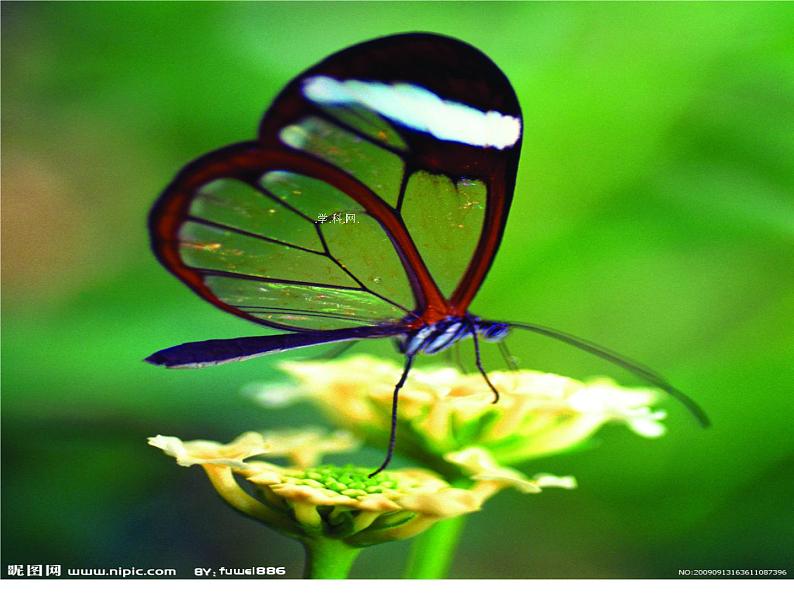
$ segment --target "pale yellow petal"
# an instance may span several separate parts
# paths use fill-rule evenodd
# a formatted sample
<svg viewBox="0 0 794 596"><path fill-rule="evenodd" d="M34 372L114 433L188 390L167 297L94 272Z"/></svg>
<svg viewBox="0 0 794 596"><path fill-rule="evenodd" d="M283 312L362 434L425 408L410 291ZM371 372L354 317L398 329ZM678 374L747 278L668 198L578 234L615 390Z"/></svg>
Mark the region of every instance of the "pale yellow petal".
<svg viewBox="0 0 794 596"><path fill-rule="evenodd" d="M243 467L245 459L268 452L269 446L259 433L250 432L241 435L231 442L226 444L210 441L198 440L185 442L176 437L159 435L148 439L149 444L162 450L167 454L175 458L179 465L187 467L198 464L206 464L225 465L233 467Z"/></svg>
<svg viewBox="0 0 794 596"><path fill-rule="evenodd" d="M356 507L356 500L331 490L302 485L287 483L269 485L269 488L277 495L290 502L306 502L316 506L320 505L335 506L341 506Z"/></svg>
<svg viewBox="0 0 794 596"><path fill-rule="evenodd" d="M435 517L452 517L479 510L481 502L475 493L467 490L452 488L446 488L436 492L414 493L405 495L399 499L399 503L402 507L420 514Z"/></svg>

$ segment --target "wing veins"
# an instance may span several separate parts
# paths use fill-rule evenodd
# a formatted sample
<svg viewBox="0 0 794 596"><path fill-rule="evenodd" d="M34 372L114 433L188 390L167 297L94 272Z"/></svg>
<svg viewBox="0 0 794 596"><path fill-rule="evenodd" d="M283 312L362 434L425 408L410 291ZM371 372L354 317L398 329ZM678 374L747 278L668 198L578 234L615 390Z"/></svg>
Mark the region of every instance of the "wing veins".
<svg viewBox="0 0 794 596"><path fill-rule="evenodd" d="M291 205L266 188L255 182L247 181L259 192L290 211L309 222L315 224L316 220L307 215L297 208ZM279 170L269 170L257 177L260 179L272 171L281 171ZM290 173L294 174L296 173L286 170Z"/></svg>
<svg viewBox="0 0 794 596"><path fill-rule="evenodd" d="M404 200L404 198L408 183L410 177L408 165L404 163L403 167L402 176L398 193L398 196L396 204L395 209L402 222L402 216L401 211Z"/></svg>
<svg viewBox="0 0 794 596"><path fill-rule="evenodd" d="M370 318L358 317L351 315L336 315L328 313L321 313L314 311L299 309L292 309L280 307L276 307L241 305L231 305L252 314L269 313L279 314L277 313L290 314L311 317L335 319L360 322L369 323L379 323L379 320Z"/></svg>
<svg viewBox="0 0 794 596"><path fill-rule="evenodd" d="M401 305L372 290L365 284L337 259L332 254L319 224L315 224L316 230L326 252L326 256L346 274L358 284L362 290L391 305L410 314L412 311ZM366 211L365 215L369 215Z"/></svg>
<svg viewBox="0 0 794 596"><path fill-rule="evenodd" d="M193 268L200 274L206 276L214 276L248 280L253 281L260 281L268 283L276 283L290 285L314 287L355 291L365 291L364 289L317 282L309 282L294 280L288 280L284 279L225 271L207 268Z"/></svg>
<svg viewBox="0 0 794 596"><path fill-rule="evenodd" d="M279 240L224 224L205 219L197 216L189 215L184 220L194 222L206 226L228 231L267 242L287 247L322 256L326 255L322 252L310 249L284 241Z"/></svg>

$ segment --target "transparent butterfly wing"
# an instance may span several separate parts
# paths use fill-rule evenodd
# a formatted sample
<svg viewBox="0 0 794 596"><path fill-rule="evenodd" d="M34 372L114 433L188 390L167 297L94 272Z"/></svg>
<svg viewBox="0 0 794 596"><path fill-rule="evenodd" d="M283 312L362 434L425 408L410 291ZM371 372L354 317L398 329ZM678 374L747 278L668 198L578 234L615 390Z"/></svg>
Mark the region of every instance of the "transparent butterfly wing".
<svg viewBox="0 0 794 596"><path fill-rule="evenodd" d="M510 201L520 145L520 114L513 90L499 69L479 51L459 41L435 35L411 34L378 39L337 53L296 78L282 92L265 115L257 141L235 145L206 156L184 168L155 205L151 218L153 249L165 266L205 299L225 310L261 324L289 330L323 330L360 326L426 323L465 311L488 270L499 244ZM507 145L494 136L504 124L512 126Z"/></svg>

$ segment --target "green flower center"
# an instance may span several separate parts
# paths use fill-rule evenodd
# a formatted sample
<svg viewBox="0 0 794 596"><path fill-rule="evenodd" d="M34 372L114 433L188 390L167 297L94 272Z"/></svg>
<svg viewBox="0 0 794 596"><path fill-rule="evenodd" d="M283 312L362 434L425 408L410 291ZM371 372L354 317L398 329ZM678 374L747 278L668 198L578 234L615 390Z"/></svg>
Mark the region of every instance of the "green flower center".
<svg viewBox="0 0 794 596"><path fill-rule="evenodd" d="M372 494L382 493L387 490L392 490L398 488L398 482L387 472L382 472L373 478L367 477L371 470L350 465L343 466L323 465L302 470L297 470L289 475L296 484L306 485L318 488L324 488L338 493L342 495L355 498Z"/></svg>

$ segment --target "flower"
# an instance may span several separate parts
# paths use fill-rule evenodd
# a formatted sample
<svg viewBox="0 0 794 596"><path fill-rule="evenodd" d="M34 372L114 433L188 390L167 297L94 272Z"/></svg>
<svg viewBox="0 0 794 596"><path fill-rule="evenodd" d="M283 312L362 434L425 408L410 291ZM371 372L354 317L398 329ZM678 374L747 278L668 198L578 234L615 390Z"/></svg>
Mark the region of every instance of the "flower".
<svg viewBox="0 0 794 596"><path fill-rule="evenodd" d="M581 381L558 375L528 370L490 373L490 380L500 393L500 400L494 405L491 391L480 374L463 374L452 368L413 369L401 392L398 411L398 449L448 476L449 454L471 447L485 449L498 464L514 464L581 447L605 424L621 424L643 437L657 437L663 434L665 412L653 408L659 398L659 391L647 388L624 388L605 378ZM368 356L356 356L345 360L326 362L285 362L280 366L297 381L300 390L335 422L363 436L375 445L384 445L388 435L393 388L402 371L396 364ZM268 390L262 387L259 394L266 395Z"/></svg>
<svg viewBox="0 0 794 596"><path fill-rule="evenodd" d="M441 520L479 510L484 499L477 492L454 487L430 471L419 469L389 470L369 479L369 468L318 464L321 453L352 448L353 442L346 433L336 433L326 436L316 429L258 433L246 433L227 445L208 441L182 441L175 437L158 436L149 439L149 444L161 449L184 466L201 465L217 491L225 501L240 511L284 533L305 541L319 538L340 540L351 546L361 546L412 537ZM249 459L260 455L274 456L287 455L300 462L292 466L280 466L268 461ZM245 490L241 482L248 485L252 494Z"/></svg>
<svg viewBox="0 0 794 596"><path fill-rule="evenodd" d="M389 437L394 387L403 370L392 362L364 356L329 362L288 362L281 365L297 383L246 387L261 403L280 408L302 395L318 404L332 420L348 430L330 433L314 428L244 433L227 445L210 441L190 441L159 435L148 440L183 466L201 465L218 494L236 510L302 542L307 551L307 577L346 577L360 547L413 537L430 529L412 556L412 561L432 561L430 568L411 566L411 577L437 577L448 563L465 514L480 510L485 501L506 487L528 494L538 493L548 487L576 489L574 477L540 473L530 476L512 466L543 456L580 448L605 424L619 424L646 438L662 436L665 412L654 408L659 396L654 389L620 387L609 379L580 380L529 370L491 373L490 380L501 396L495 404L492 391L480 374L463 374L451 368L414 369L400 392L397 425L397 449L428 468L388 469L370 478L370 468L322 463L323 454L351 451L360 445L354 434L382 447ZM272 458L286 458L286 466L275 463Z"/></svg>
<svg viewBox="0 0 794 596"><path fill-rule="evenodd" d="M369 479L370 469L348 465L344 466L322 465L303 469L282 467L262 462L254 464L243 473L247 481L254 485L270 505L292 515L308 534L321 533L359 545L408 538L420 532L439 520L479 510L482 502L475 492L452 487L436 475L426 470L412 469L388 471Z"/></svg>

